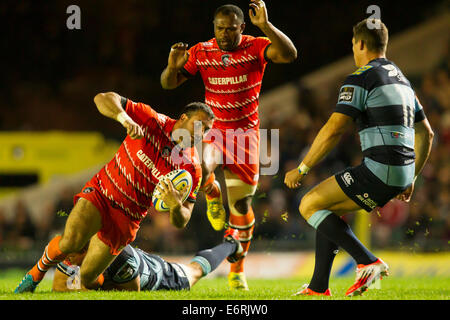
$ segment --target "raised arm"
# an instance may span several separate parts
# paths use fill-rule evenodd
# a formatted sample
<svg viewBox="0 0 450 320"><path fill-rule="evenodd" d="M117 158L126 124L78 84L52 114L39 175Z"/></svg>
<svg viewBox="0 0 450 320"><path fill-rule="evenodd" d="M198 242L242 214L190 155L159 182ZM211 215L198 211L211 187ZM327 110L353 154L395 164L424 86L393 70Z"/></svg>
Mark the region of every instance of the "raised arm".
<svg viewBox="0 0 450 320"><path fill-rule="evenodd" d="M297 50L291 40L282 32L269 22L267 11L264 1L258 0L251 0L249 14L251 22L256 26L268 37L271 42L266 52L266 57L275 63L292 63L297 57Z"/></svg>
<svg viewBox="0 0 450 320"><path fill-rule="evenodd" d="M133 139L141 139L144 135L142 128L127 114L122 105L124 98L114 92L98 93L94 98L94 103L96 104L97 108L101 114L107 117L115 120L121 123L127 130L127 134Z"/></svg>
<svg viewBox="0 0 450 320"><path fill-rule="evenodd" d="M187 80L187 79L180 71L186 62L188 57L187 48L188 45L180 42L173 45L170 50L167 67L163 71L161 75L160 80L161 84L164 89L173 89L177 87Z"/></svg>

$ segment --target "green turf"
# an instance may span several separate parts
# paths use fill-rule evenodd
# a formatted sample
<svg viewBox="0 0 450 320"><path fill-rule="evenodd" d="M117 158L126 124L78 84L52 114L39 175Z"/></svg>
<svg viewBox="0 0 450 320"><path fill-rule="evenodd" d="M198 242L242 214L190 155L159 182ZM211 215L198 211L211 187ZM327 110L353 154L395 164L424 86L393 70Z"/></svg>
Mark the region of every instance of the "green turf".
<svg viewBox="0 0 450 320"><path fill-rule="evenodd" d="M302 300L312 300L316 299L339 300L450 300L450 277L422 277L418 278L406 277L387 277L381 281L381 289L370 289L363 296L350 298L345 296L345 292L353 282L353 278L335 278L331 280L330 287L333 297L291 296L294 292L310 279L302 278L280 279L251 279L247 280L251 291L245 292L228 291L226 278L203 279L189 291L174 292L168 291L144 292L119 292L115 291L109 292L100 291L65 293L57 293L51 292L51 281L43 280L34 294L14 294L13 291L25 273L20 270L10 270L8 271L0 271L0 300L15 300L20 299L31 300L181 300Z"/></svg>

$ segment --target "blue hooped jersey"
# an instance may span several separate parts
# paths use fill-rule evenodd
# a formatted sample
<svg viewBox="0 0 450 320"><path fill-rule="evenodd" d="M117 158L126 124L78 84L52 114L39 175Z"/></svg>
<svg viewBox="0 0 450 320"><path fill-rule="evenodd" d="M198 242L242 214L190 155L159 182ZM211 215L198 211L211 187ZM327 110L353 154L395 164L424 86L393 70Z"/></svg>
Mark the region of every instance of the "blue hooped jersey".
<svg viewBox="0 0 450 320"><path fill-rule="evenodd" d="M424 111L415 94L410 83L394 63L384 58L379 58L371 61L347 77L340 90L335 112L346 114L356 120L359 126L359 134L365 165L381 180L386 184L392 186L405 187L413 181L415 169L414 136L414 123L425 119Z"/></svg>
<svg viewBox="0 0 450 320"><path fill-rule="evenodd" d="M127 245L106 270L105 273L105 278L117 283L124 283L135 279L139 274L140 278L140 289L143 291L166 290L174 290L189 289L189 282L183 269L179 264L167 262L157 255L150 254L140 249Z"/></svg>

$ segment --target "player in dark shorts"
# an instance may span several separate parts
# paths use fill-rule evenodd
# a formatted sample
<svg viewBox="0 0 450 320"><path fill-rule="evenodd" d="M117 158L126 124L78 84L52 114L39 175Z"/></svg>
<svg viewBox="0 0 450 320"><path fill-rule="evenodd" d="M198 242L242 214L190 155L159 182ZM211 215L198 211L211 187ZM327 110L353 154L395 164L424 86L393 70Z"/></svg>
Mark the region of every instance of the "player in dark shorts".
<svg viewBox="0 0 450 320"><path fill-rule="evenodd" d="M363 160L359 166L348 168L327 179L316 186L303 197L299 209L301 214L316 231L316 257L314 273L310 284L297 293L303 295L330 295L328 283L334 257L340 247L346 250L357 263L355 284L345 292L349 296L362 294L374 281L388 274L388 265L373 255L355 236L349 227L339 216L362 209L370 212L377 207L381 207L394 198L410 201L415 180L430 155L433 132L423 110L409 82L396 65L385 57L388 39L388 30L380 20L366 19L357 24L353 29L353 52L356 66L360 68L347 77L340 91L336 108L328 121L318 134L309 151L298 168L290 171L286 174L285 183L289 188L299 187L301 179L335 147L343 133L350 127L353 121L358 122Z"/></svg>
<svg viewBox="0 0 450 320"><path fill-rule="evenodd" d="M238 239L237 231L229 228L225 234L224 242L210 249L199 251L188 265L166 261L157 255L151 254L137 248L127 245L103 273L105 279L101 289L108 290L148 291L163 290L188 290L200 279L215 270L225 258L232 262L242 258L243 249ZM84 257L84 253L79 253L70 257L57 265L52 287L53 291L69 291L82 289L79 272L79 267Z"/></svg>

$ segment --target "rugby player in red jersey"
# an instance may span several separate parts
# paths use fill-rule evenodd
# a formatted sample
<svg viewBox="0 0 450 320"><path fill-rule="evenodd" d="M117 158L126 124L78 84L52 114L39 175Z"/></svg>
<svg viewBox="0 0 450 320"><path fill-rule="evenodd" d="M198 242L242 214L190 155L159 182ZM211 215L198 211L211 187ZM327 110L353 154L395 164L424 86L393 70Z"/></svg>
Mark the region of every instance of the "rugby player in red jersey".
<svg viewBox="0 0 450 320"><path fill-rule="evenodd" d="M255 37L243 34L245 26L243 11L234 5L225 5L218 8L214 15L214 38L208 41L199 43L188 50L185 43L176 43L171 48L167 66L161 75L161 86L166 89L174 89L199 72L205 87L205 103L210 106L215 115L213 128L204 140L202 161L203 181L202 190L206 193L208 219L215 230L220 231L224 226L226 217L219 184L215 179L214 172L218 165L223 164L230 213L229 226L239 230L241 242L247 254L253 232L255 219L251 204L259 178L259 128L258 101L265 67L269 61L276 63L290 63L296 59L297 51L291 40L269 22L265 2L257 0L251 0L249 14L251 22L264 33L267 37ZM248 290L243 268L243 259L231 265L229 281L230 288Z"/></svg>
<svg viewBox="0 0 450 320"><path fill-rule="evenodd" d="M152 194L158 182L162 180L161 198L170 209L169 214L170 222L178 228L183 228L189 222L201 181L201 167L196 149L192 146L195 141L200 141L203 135L213 124L214 115L206 104L199 102L188 104L183 110L178 120L172 119L165 115L157 112L144 103L136 103L113 92L96 94L94 101L100 113L121 123L127 129L127 136L112 160L95 175L74 198L74 207L67 220L63 234L52 239L46 247L43 255L38 262L25 276L16 289L16 293L33 292L44 276L47 270L64 260L68 254L79 252L90 240L88 249L80 270L81 285L94 290L103 284L103 272L122 250L126 246L135 239L141 221L146 215L152 203ZM170 180L163 180L164 175L176 169L185 169L191 174L193 181L192 190L186 201L182 202L183 190L177 192Z"/></svg>

